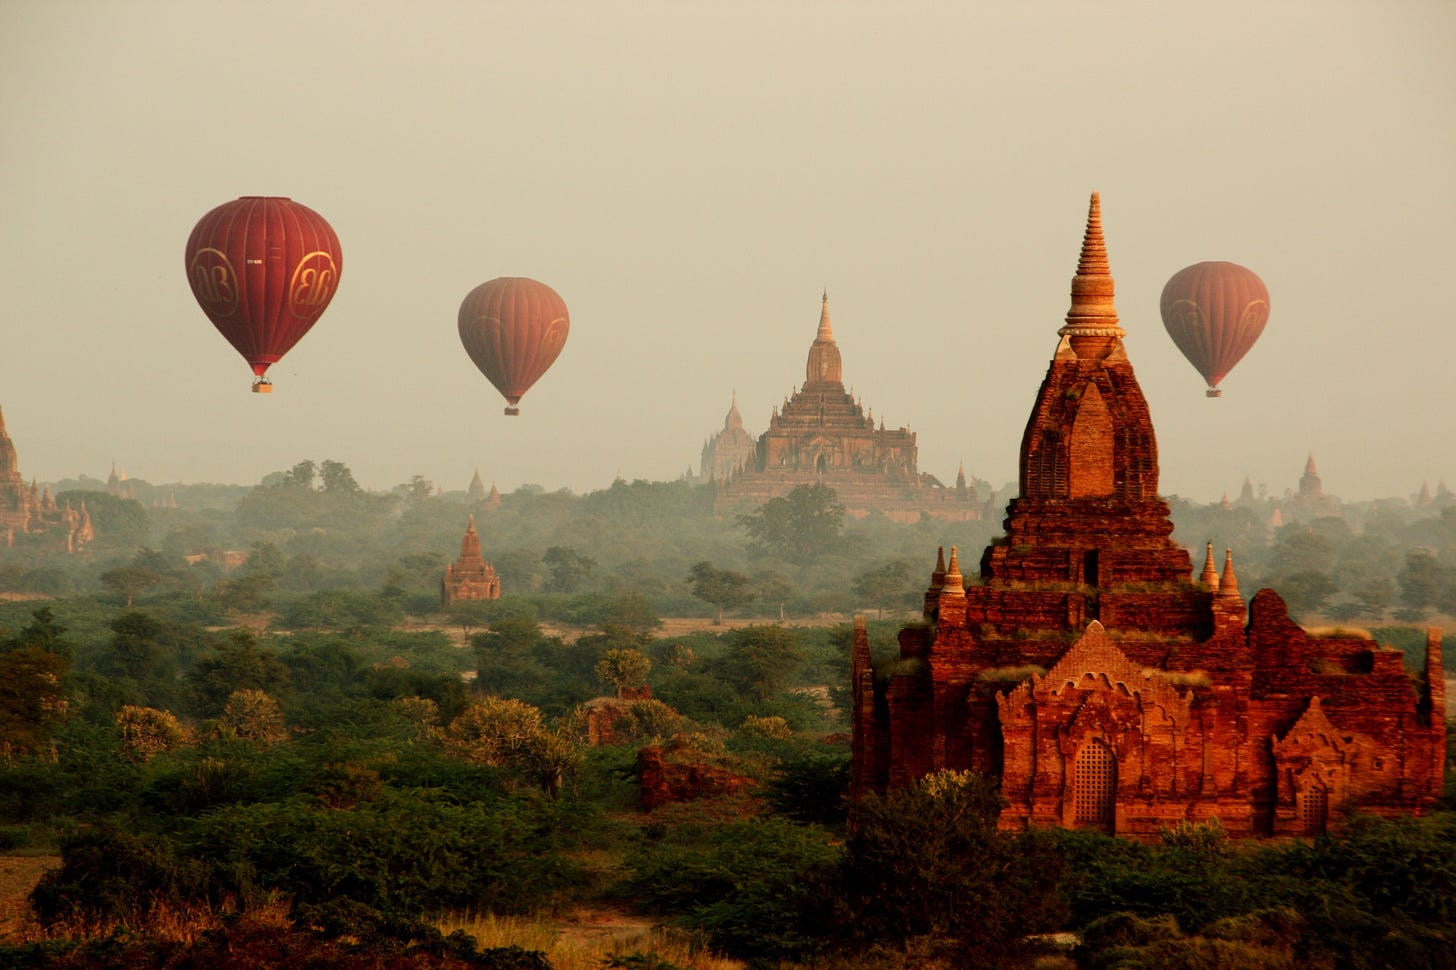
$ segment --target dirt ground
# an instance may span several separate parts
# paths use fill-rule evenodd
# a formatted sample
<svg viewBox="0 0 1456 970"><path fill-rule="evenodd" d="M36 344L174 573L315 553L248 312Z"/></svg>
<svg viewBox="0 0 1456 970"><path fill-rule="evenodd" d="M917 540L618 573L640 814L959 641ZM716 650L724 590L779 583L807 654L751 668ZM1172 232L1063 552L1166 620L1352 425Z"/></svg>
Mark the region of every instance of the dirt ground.
<svg viewBox="0 0 1456 970"><path fill-rule="evenodd" d="M14 941L29 912L28 896L45 871L60 866L61 859L57 856L0 856L0 943Z"/></svg>

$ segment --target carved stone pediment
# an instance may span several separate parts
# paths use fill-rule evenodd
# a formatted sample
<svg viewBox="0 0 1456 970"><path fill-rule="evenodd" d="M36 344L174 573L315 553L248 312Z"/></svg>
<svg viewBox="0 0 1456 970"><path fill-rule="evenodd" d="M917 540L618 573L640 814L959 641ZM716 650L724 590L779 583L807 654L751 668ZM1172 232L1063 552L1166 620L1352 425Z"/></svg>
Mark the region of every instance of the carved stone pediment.
<svg viewBox="0 0 1456 970"><path fill-rule="evenodd" d="M1002 726L1014 724L1031 716L1030 708L1060 702L1065 704L1077 695L1090 693L1104 695L1101 701L1115 707L1125 703L1148 712L1157 710L1176 724L1187 723L1192 699L1158 672L1135 664L1115 645L1100 622L1093 620L1083 634L1044 676L1032 675L1007 694L997 697Z"/></svg>
<svg viewBox="0 0 1456 970"><path fill-rule="evenodd" d="M1347 732L1343 732L1331 722L1323 709L1318 695L1311 697L1306 710L1282 738L1275 738L1273 745L1275 757L1281 760L1308 759L1336 763L1343 760L1347 750L1357 745L1357 737Z"/></svg>

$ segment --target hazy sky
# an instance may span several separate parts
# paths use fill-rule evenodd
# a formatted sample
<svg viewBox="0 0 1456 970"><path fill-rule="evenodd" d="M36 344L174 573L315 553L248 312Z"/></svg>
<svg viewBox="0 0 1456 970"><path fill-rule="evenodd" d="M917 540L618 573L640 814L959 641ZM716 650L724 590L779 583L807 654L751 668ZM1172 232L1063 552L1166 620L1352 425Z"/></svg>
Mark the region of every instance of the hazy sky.
<svg viewBox="0 0 1456 970"><path fill-rule="evenodd" d="M487 482L589 491L623 478L669 479L696 465L704 438L720 427L734 389L749 432L762 432L772 407L801 384L825 286L847 381L876 416L918 432L920 469L951 479L958 465L998 485L1015 477L1020 437L1066 312L1090 191L1099 191L1126 346L1154 414L1165 492L1211 502L1249 478L1281 495L1314 452L1326 490L1349 500L1407 494L1456 475L1451 383L1456 352L1456 3L1319 0L1198 3L583 2L0 0L0 404L27 477L105 476L112 462L149 482L251 482L304 458L343 460L367 488L386 489L417 474L459 490L477 467ZM182 251L194 222L215 205L245 194L287 195L327 217L345 254L339 293L314 330L272 371L273 396L249 394L250 370L203 316L186 283ZM475 284L508 274L549 282L571 307L571 336L561 357L512 417L460 348L458 303ZM1212 399L1163 331L1157 305L1163 281L1181 266L1210 258L1243 262L1268 283L1273 313L1262 340Z"/></svg>

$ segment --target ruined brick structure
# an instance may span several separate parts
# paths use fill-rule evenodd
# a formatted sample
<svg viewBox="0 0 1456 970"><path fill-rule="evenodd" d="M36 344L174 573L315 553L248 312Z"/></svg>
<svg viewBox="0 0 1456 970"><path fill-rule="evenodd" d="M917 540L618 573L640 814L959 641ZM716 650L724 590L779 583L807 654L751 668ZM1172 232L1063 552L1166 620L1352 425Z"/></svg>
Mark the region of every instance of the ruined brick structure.
<svg viewBox="0 0 1456 970"><path fill-rule="evenodd" d="M983 552L979 583L964 587L956 549L937 562L924 603L925 622L901 631L899 661L873 670L864 624L856 623L853 659L854 794L901 786L937 769L970 769L1000 778L1004 829L1063 825L1151 839L1166 825L1217 818L1235 836L1300 835L1327 831L1352 811L1389 815L1428 811L1440 793L1445 753L1445 703L1439 632L1428 633L1422 678L1408 676L1401 654L1359 634L1313 635L1292 622L1278 594L1263 589L1245 606L1230 552L1219 575L1210 542L1197 580L1189 553L1172 540L1168 506L1159 498L1157 449L1149 412L1125 352L1102 233L1098 198L1094 194L1067 321L1025 430L1020 457L1020 496L1008 506L1004 535Z"/></svg>
<svg viewBox="0 0 1456 970"><path fill-rule="evenodd" d="M754 506L785 495L800 485L823 484L834 489L849 515L860 518L878 511L897 521L913 522L925 517L962 521L981 518L981 505L974 488L947 489L933 477L917 471L917 435L905 427L890 429L865 410L843 384L841 355L833 334L825 293L817 333L808 353L805 384L771 414L769 426L748 452L743 447L743 438L753 441L737 422L738 434L728 435L737 413L736 397L723 432L705 446L701 474L720 486L715 505L720 510Z"/></svg>
<svg viewBox="0 0 1456 970"><path fill-rule="evenodd" d="M95 538L91 517L84 503L77 509L60 505L48 489L39 489L34 479L27 487L19 470L17 452L6 430L2 413L0 413L0 547L15 546L18 536L41 535L43 541L63 546L68 553L84 550Z"/></svg>
<svg viewBox="0 0 1456 970"><path fill-rule="evenodd" d="M493 567L482 558L480 540L472 513L469 519L467 530L462 539L460 556L454 564L447 565L445 574L441 582L441 603L444 607L461 600L497 600L501 594L501 583Z"/></svg>

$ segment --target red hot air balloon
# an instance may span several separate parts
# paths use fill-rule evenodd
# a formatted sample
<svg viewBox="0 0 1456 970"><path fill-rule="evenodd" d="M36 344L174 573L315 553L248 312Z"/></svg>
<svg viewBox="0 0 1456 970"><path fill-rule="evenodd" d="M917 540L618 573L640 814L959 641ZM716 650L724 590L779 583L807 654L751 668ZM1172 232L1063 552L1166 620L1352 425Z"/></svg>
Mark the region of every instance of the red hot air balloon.
<svg viewBox="0 0 1456 970"><path fill-rule="evenodd" d="M194 295L211 322L252 367L255 375L253 392L270 393L273 385L264 376L269 366L286 354L312 327L332 299L343 266L339 241L329 224L316 212L287 198L246 196L211 209L195 226L186 245L185 265Z"/></svg>
<svg viewBox="0 0 1456 970"><path fill-rule="evenodd" d="M507 400L506 415L519 415L518 401L553 363L561 352L569 332L569 315L565 303L550 286L525 277L504 277L491 280L476 287L463 299L458 316L459 335L466 352L485 376Z"/></svg>
<svg viewBox="0 0 1456 970"><path fill-rule="evenodd" d="M1222 396L1218 384L1255 343L1263 331L1269 316L1269 296L1264 283L1252 271L1232 262L1209 260L1183 268L1168 280L1161 294L1161 314L1167 332L1181 351L1208 382L1207 397Z"/></svg>

